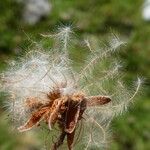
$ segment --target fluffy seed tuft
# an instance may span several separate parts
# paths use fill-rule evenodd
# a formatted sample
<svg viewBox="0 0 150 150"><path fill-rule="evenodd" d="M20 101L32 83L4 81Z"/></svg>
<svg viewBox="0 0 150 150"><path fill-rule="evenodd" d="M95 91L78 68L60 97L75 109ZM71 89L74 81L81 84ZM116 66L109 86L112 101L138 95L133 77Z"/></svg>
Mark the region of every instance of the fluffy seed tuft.
<svg viewBox="0 0 150 150"><path fill-rule="evenodd" d="M2 83L1 90L10 94L9 99L6 104L11 115L13 120L17 123L18 126L28 120L31 113L27 107L32 107L32 101L27 101L27 99L31 100L36 99L36 103L39 104L47 103L51 99L55 99L57 96L57 94L63 98L66 97L73 97L73 102L79 101L85 97L81 94L75 94L78 93L83 93L87 96L85 98L87 101L93 98L93 104L91 103L92 107L88 107L83 114L83 117L78 120L83 119L84 127L86 132L79 131L81 135L81 144L85 149L96 148L98 149L102 147L107 146L110 138L110 131L109 127L111 122L113 118L127 111L128 107L135 97L138 94L142 84L142 80L139 78L137 79L136 86L134 91L126 87L122 80L122 74L120 71L121 66L119 62L115 59L113 55L120 46L126 43L122 41L116 36L108 40L109 47L103 49L101 48L94 50L90 42L87 39L85 42L90 51L89 55L85 61L83 67L77 73L72 66L72 62L69 58L67 51L70 40L71 35L73 32L70 27L63 27L59 28L57 33L53 35L43 36L48 37L54 38L60 45L61 51L55 50L54 47L52 52L32 51L26 54L25 58L21 58L19 62L13 62L8 70L1 74L1 79ZM103 105L97 105L99 98L106 100L110 99L111 102L104 101ZM48 123L50 128L52 128L52 114L50 118ZM79 117L78 110L75 119L76 123L78 122L77 117ZM57 108L58 110L60 106L58 104ZM64 110L63 106L60 108ZM59 104L60 102L55 101ZM61 117L60 113L58 116ZM86 108L82 106L81 108Z"/></svg>

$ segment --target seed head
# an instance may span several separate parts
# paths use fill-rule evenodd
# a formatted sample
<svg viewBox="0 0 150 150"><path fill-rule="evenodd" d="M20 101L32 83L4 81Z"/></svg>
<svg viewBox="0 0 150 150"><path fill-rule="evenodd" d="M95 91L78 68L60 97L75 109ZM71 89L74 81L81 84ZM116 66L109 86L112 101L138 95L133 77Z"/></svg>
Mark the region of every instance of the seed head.
<svg viewBox="0 0 150 150"><path fill-rule="evenodd" d="M2 83L2 90L10 94L9 99L7 102L8 109L13 119L19 127L19 131L23 132L33 128L33 127L38 125L43 119L48 125L49 129L52 129L57 122L62 132L53 147L54 150L58 148L62 143L66 135L69 149L76 146L73 142L75 130L77 130L81 135L80 142L84 149L95 148L99 149L100 148L108 145L108 140L110 137L110 131L109 126L114 117L125 112L130 104L138 93L140 89L142 82L140 78L137 79L135 90L128 89L122 80L122 74L119 69L122 67L121 63L116 60L113 55L116 51L124 42L117 37L108 40L110 47L100 48L94 50L91 41L87 40L85 42L89 50L89 55L78 73L72 66L73 61L69 59L68 50L68 44L70 41L71 33L73 33L70 27L62 27L64 28L59 28L57 33L53 35L44 36L54 38L60 45L61 50L55 50L55 48L50 52L37 51L33 50L27 53L25 57L13 63L8 70L1 75ZM80 122L83 122L84 131L79 130L78 126L82 126Z"/></svg>

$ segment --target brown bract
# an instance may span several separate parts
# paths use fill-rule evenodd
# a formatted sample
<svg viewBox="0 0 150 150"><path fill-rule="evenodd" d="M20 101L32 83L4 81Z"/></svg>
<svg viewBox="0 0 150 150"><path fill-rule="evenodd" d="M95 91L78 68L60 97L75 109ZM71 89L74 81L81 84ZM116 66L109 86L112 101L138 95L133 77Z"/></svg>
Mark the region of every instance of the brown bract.
<svg viewBox="0 0 150 150"><path fill-rule="evenodd" d="M27 122L22 126L18 128L20 132L23 132L31 129L35 126L39 125L40 121L45 121L48 125L50 129L57 123L61 132L61 134L57 140L52 146L52 150L56 150L62 145L65 138L67 135L67 139L68 149L72 150L74 140L75 132L78 122L83 118L82 116L87 107L90 107L102 105L107 103L111 101L112 100L108 97L104 96L94 96L86 97L82 92L78 92L71 95L62 95L59 89L55 89L47 95L49 100L44 103L38 101L37 98L28 98L26 101L26 105L31 111L31 116Z"/></svg>

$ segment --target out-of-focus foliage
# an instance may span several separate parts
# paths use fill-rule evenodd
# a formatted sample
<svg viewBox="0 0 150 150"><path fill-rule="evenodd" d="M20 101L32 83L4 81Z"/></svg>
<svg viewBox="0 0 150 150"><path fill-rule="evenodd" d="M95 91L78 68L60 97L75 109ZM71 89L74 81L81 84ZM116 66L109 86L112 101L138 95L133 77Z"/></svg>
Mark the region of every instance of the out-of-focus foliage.
<svg viewBox="0 0 150 150"><path fill-rule="evenodd" d="M143 97L137 101L135 106L131 108L130 112L114 121L112 126L115 133L114 136L114 141L110 149L115 150L150 150L150 133L149 135L150 128L149 122L150 118L150 97L150 57L150 23L142 20L142 11L143 0L68 0L51 0L52 6L52 11L50 15L34 26L28 26L24 24L21 13L23 9L22 5L14 0L1 0L0 3L0 70L4 69L8 60L12 55L21 53L31 45L31 42L28 42L29 37L35 41L39 41L39 34L53 31L59 25L64 24L68 25L72 24L76 29L77 36L80 38L89 37L89 39L102 41L109 35L111 31L116 31L127 40L127 44L123 53L119 54L126 67L124 72L128 79L136 78L136 74L144 77L145 79L146 88L143 88ZM0 149L5 150L16 150L18 147L23 150L23 146L25 150L34 149L38 149L37 142L30 143L26 142L30 145L36 145L33 147L24 147L28 144L23 143L22 136L12 133L8 123L4 121L6 117L1 106L0 113L1 117L0 126ZM79 54L78 51L73 49L70 53L74 58L73 55L82 57L85 52ZM47 38L43 43L46 47L52 44ZM0 103L2 106L2 100L6 99L1 96L0 99ZM77 64L81 61L77 59ZM76 46L80 49L80 45Z"/></svg>
<svg viewBox="0 0 150 150"><path fill-rule="evenodd" d="M18 7L21 7L18 3L13 0L5 0L0 2L0 51L7 52L9 51L17 45L20 40L19 39L18 34L18 30L20 15L20 8Z"/></svg>

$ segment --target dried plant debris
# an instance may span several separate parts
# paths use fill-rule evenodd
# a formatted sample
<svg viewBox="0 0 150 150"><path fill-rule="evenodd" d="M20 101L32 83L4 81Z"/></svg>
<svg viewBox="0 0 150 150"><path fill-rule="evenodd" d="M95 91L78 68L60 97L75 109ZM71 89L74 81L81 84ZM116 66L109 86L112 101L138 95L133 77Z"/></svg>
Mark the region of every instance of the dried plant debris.
<svg viewBox="0 0 150 150"><path fill-rule="evenodd" d="M125 84L121 81L122 75L119 71L121 66L113 57L114 52L116 54L118 47L120 51L120 46L125 44L116 36L112 36L106 46L102 48L93 49L94 46L87 40L85 41L90 53L80 71L76 71L72 66L73 61L69 59L68 48L68 44L70 41L70 37L73 32L71 31L70 27L63 27L54 35L42 35L47 38L54 38L57 43L57 48L55 48L49 52L44 52L41 47L37 46L37 50L28 52L27 55L18 62L14 62L8 70L1 75L2 83L2 90L10 94L10 100L5 103L12 118L18 127L19 132L24 132L36 128L40 128L42 123L47 124L47 128L50 132L50 134L57 128L60 134L61 135L56 134L51 145L51 150L56 150L63 147L66 143L69 150L76 149L78 146L86 150L89 149L102 149L107 146L111 135L109 127L113 118L121 114L127 110L128 106L132 103L134 98L140 89L142 81L139 77L133 89L128 89Z"/></svg>

